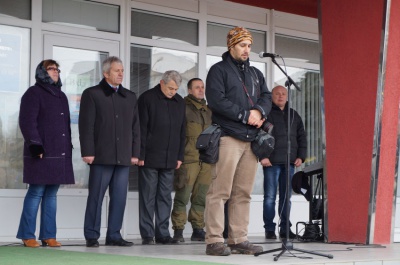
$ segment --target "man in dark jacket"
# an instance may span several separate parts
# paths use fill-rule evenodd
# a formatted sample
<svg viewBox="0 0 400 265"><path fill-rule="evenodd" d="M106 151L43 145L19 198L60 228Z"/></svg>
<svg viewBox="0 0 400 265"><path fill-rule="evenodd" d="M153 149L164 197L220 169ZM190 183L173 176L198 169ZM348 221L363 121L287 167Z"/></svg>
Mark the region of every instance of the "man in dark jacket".
<svg viewBox="0 0 400 265"><path fill-rule="evenodd" d="M106 238L106 245L117 246L132 246L132 242L125 241L120 234L125 209L130 165L137 164L140 150L140 130L136 94L122 86L124 68L121 60L116 57L109 57L103 63L103 73L104 77L99 84L84 91L81 98L79 121L79 130L82 160L90 165L89 186L88 184L89 193L85 215L84 232L87 247L98 247L99 243L101 219L101 209L104 196L108 186L110 199L109 206L108 226Z"/></svg>
<svg viewBox="0 0 400 265"><path fill-rule="evenodd" d="M181 83L182 79L179 73L175 71L168 71L163 74L160 84L142 94L139 98L139 107L141 131L141 147L139 163L139 220L140 232L142 239L142 244L154 244L154 236L157 243L164 244L174 243L169 232L169 220L171 211L172 201L171 193L173 189L174 170L180 168L184 158L185 132L185 104L182 97L176 93ZM155 224L152 223L155 218Z"/></svg>
<svg viewBox="0 0 400 265"><path fill-rule="evenodd" d="M199 152L196 148L197 139L201 132L211 125L211 110L207 107L205 98L205 89L203 81L199 78L192 78L187 85L189 95L184 98L186 105L186 137L184 162L179 169L175 170L175 177L174 182L175 194L173 208L171 215L171 219L174 231L174 241L184 242L183 234L184 226L187 220L191 223L193 230L191 241L205 241L204 222L205 198L211 179L211 168L210 164L199 162ZM186 213L186 207L189 201L191 202L189 214Z"/></svg>
<svg viewBox="0 0 400 265"><path fill-rule="evenodd" d="M272 100L273 104L272 109L268 117L268 121L274 125L272 133L275 139L275 147L269 158L265 158L260 161L263 167L264 175L264 192L263 215L265 234L266 239L276 239L275 230L276 225L273 221L275 214L275 204L278 185L279 187L279 202L278 211L280 218L280 237L293 239L296 235L289 229L289 235L286 235L286 223L291 220L287 220L285 198L286 200L286 187L287 179L286 175L287 171L286 167L287 161L287 142L288 138L287 129L288 105L287 101L288 97L287 89L282 86L276 86L272 91ZM294 166L298 167L305 161L307 146L306 136L302 120L298 113L294 110L290 108L290 122L291 126L290 141L290 180L294 172ZM289 198L289 210L290 208L290 196ZM291 188L288 193L291 195Z"/></svg>
<svg viewBox="0 0 400 265"><path fill-rule="evenodd" d="M214 166L212 180L206 198L206 255L228 255L232 253L251 254L262 251L262 247L250 244L247 237L251 196L257 168L257 158L251 150L251 145L271 108L271 98L262 73L254 67L250 67L249 58L253 38L249 31L241 27L237 27L229 31L227 38L228 51L222 55L223 61L213 65L208 73L206 83L206 95L209 106L212 111L212 122L220 125L222 129L222 135L220 139L219 160ZM228 248L224 244L223 232L224 228L224 204L229 199L228 209L229 217Z"/></svg>

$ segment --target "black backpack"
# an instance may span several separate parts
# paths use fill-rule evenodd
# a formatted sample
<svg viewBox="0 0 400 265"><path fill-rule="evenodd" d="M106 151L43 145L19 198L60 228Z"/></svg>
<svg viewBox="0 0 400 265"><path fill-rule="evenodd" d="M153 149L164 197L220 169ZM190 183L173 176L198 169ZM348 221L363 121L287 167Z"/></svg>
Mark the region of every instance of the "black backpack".
<svg viewBox="0 0 400 265"><path fill-rule="evenodd" d="M199 136L196 143L196 147L199 151L199 160L209 164L213 164L217 162L219 157L219 142L221 134L221 130L220 126L216 124L212 124L212 125L205 129Z"/></svg>

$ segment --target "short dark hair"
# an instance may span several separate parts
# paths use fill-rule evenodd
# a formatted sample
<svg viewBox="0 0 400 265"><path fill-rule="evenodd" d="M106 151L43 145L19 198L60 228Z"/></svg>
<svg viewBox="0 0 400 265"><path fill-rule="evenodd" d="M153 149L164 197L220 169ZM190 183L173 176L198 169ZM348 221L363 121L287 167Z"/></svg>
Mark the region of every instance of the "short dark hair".
<svg viewBox="0 0 400 265"><path fill-rule="evenodd" d="M192 88L192 83L195 81L202 81L202 79L198 78L193 78L189 80L187 84L187 88L190 89Z"/></svg>

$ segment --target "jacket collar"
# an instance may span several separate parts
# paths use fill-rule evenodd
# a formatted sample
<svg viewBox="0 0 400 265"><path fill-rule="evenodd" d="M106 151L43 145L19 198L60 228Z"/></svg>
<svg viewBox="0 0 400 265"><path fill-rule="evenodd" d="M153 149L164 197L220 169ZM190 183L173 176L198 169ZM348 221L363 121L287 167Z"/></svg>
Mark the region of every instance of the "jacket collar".
<svg viewBox="0 0 400 265"><path fill-rule="evenodd" d="M279 109L281 108L279 107L274 103L272 101L272 108L278 110L283 111L287 111L288 107L288 103L287 101L283 110Z"/></svg>
<svg viewBox="0 0 400 265"><path fill-rule="evenodd" d="M118 89L117 92L115 92L111 86L106 82L105 78L103 78L100 82L99 84L106 96L111 96L113 93L117 93L124 97L126 97L127 90L126 92L125 88L120 84Z"/></svg>
<svg viewBox="0 0 400 265"><path fill-rule="evenodd" d="M204 99L202 100L197 100L189 94L189 95L184 98L187 105L193 104L191 105L193 105L198 109L207 109L206 101Z"/></svg>
<svg viewBox="0 0 400 265"><path fill-rule="evenodd" d="M231 55L229 51L226 51L222 56L223 60L225 61L229 60L236 66L240 64L241 64L241 63L234 59ZM243 64L246 70L249 66L250 66L249 57L247 60L243 62Z"/></svg>
<svg viewBox="0 0 400 265"><path fill-rule="evenodd" d="M177 101L176 96L176 94L174 97L170 98L166 97L162 91L161 90L161 85L160 84L156 85L153 89L155 89L157 95L159 99L164 99L173 100Z"/></svg>
<svg viewBox="0 0 400 265"><path fill-rule="evenodd" d="M37 80L35 85L40 87L47 92L56 97L60 97L61 93L61 87L58 87L58 86L45 83L39 80Z"/></svg>

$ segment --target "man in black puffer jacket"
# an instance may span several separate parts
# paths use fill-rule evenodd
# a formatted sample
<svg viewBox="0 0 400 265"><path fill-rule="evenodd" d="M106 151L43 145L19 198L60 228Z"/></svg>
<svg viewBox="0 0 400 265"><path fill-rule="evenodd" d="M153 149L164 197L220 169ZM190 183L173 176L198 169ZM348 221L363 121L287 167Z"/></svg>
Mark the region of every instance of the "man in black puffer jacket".
<svg viewBox="0 0 400 265"><path fill-rule="evenodd" d="M222 129L222 135L220 139L219 154L219 161L213 165L212 174L212 182L206 196L206 255L228 255L232 253L247 254L253 254L263 250L261 246L250 244L247 238L251 195L257 168L257 158L251 150L251 143L255 138L271 108L271 95L268 90L263 76L261 72L249 64L249 57L253 40L249 31L241 27L237 27L229 31L227 38L228 51L222 55L223 61L213 65L208 73L206 81L206 96L212 112L212 122L220 125ZM224 227L224 204L229 198L229 218L228 247L224 245L223 231Z"/></svg>
<svg viewBox="0 0 400 265"><path fill-rule="evenodd" d="M272 91L272 100L273 104L272 109L268 116L268 121L274 125L272 133L275 139L275 147L269 158L265 158L260 161L263 167L264 175L264 189L263 216L266 239L276 239L275 230L276 225L273 221L275 214L275 204L278 185L279 187L279 205L278 210L281 221L279 225L281 238L295 238L295 234L289 230L289 236L286 235L286 224L287 220L285 199L286 193L286 175L287 171L286 167L287 161L287 129L288 105L287 101L288 97L287 89L282 86L276 86ZM290 141L290 177L292 178L294 171L294 167L298 167L304 162L306 157L307 143L306 136L303 123L301 118L297 112L291 108L290 111L290 122L291 126ZM289 194L292 194L290 189Z"/></svg>

